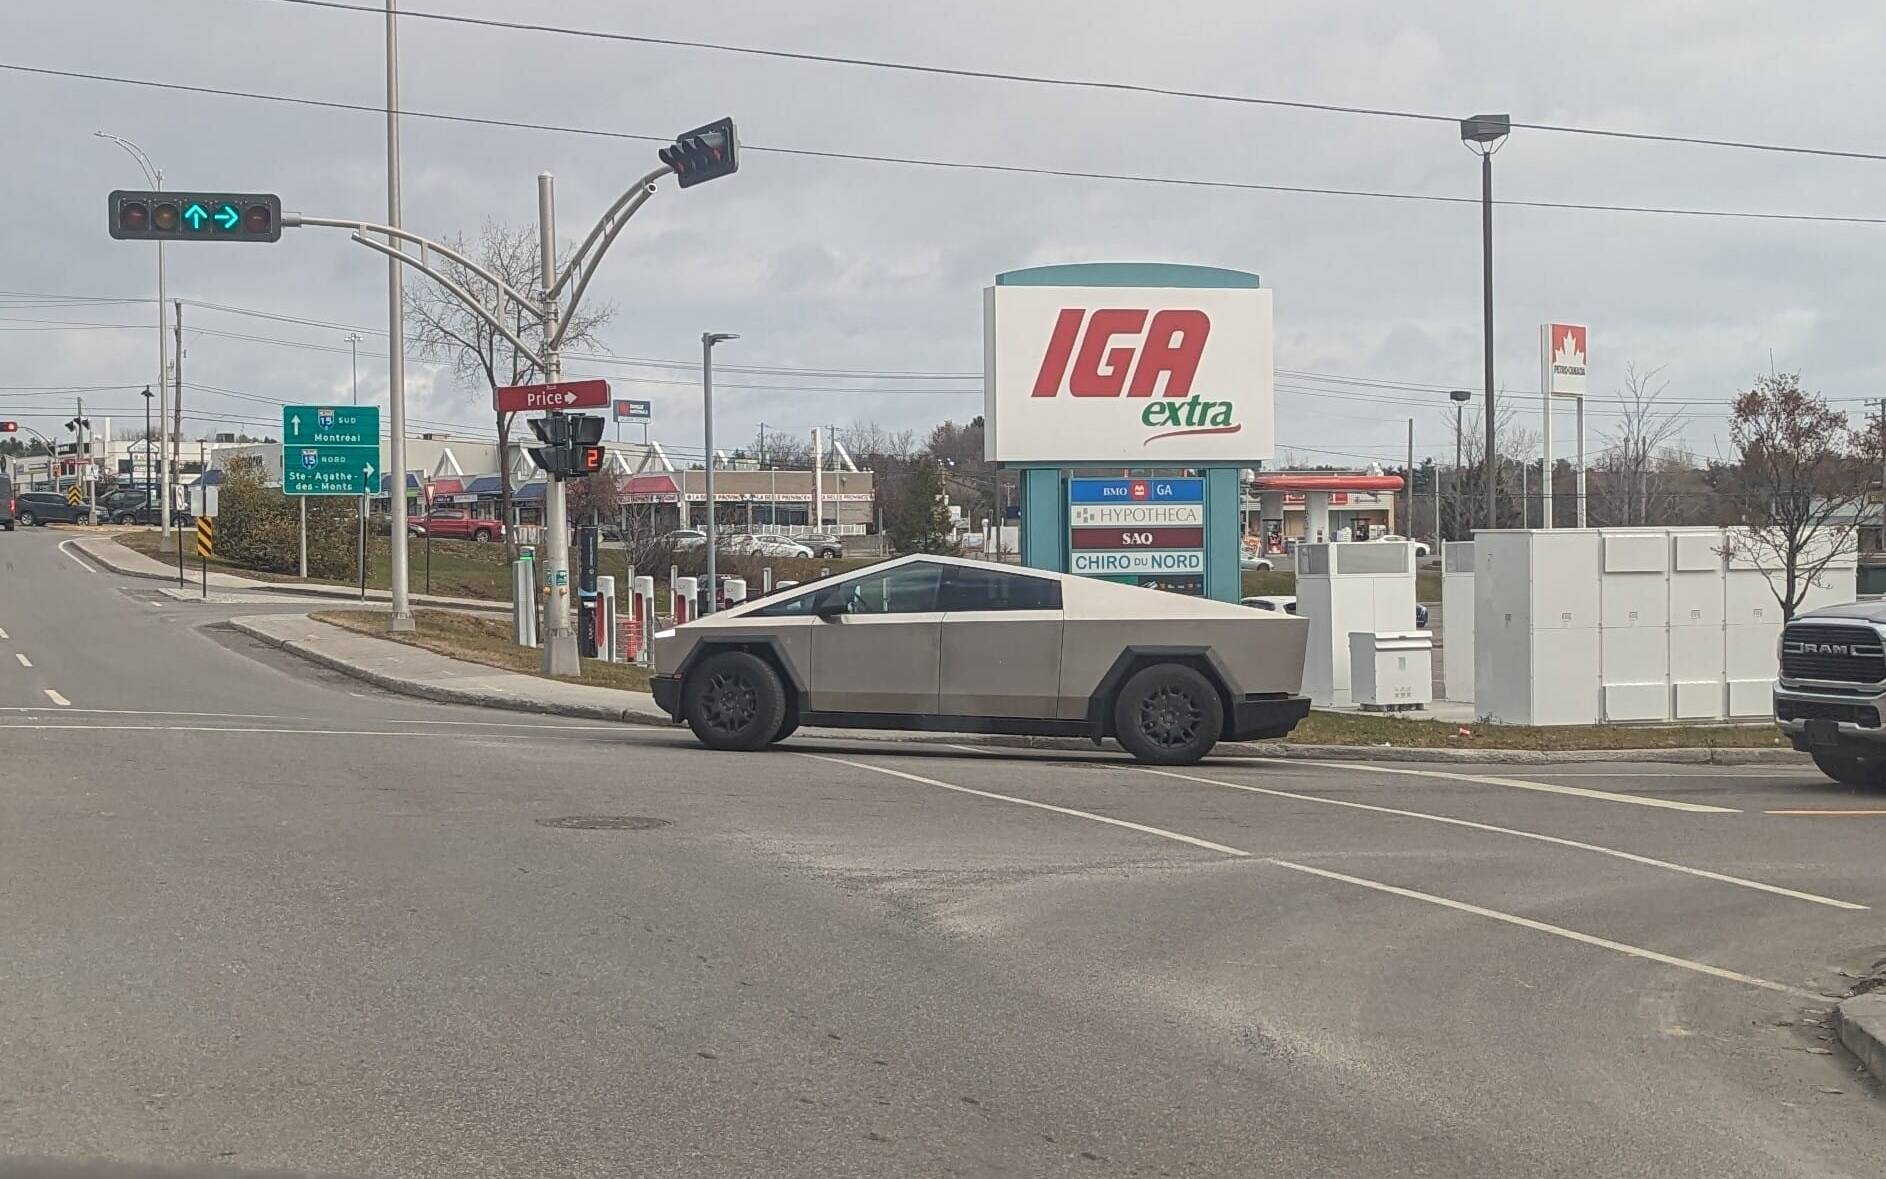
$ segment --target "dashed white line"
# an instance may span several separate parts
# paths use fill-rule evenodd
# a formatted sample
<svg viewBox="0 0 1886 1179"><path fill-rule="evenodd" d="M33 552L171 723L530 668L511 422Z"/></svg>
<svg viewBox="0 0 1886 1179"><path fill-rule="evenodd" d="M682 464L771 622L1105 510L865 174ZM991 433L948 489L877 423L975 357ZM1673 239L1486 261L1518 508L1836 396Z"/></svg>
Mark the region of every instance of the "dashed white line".
<svg viewBox="0 0 1886 1179"><path fill-rule="evenodd" d="M63 707L70 707L71 702L56 690L48 688L43 690L45 695L56 705Z"/></svg>
<svg viewBox="0 0 1886 1179"><path fill-rule="evenodd" d="M1604 801L1694 813L1726 814L1741 813L1738 809L1529 780L1486 775L1394 767L1371 764L1293 759L1290 764L1336 768L1358 772L1410 776L1484 784L1537 792L1551 793Z"/></svg>
<svg viewBox="0 0 1886 1179"><path fill-rule="evenodd" d="M1688 866L1578 840L1447 816L1299 793L1148 767L1135 767L1143 773L1298 801L1310 802L1467 828L1562 846L1624 860L1639 864L1841 909L1864 911L1868 906L1753 880Z"/></svg>
<svg viewBox="0 0 1886 1179"><path fill-rule="evenodd" d="M1434 905L1651 962L1811 1001L1820 1000L1819 994L1775 981L1609 939L1506 912L1369 879L1276 858L1253 858L1254 862ZM803 757L856 768L962 793L1015 804L1151 834L1241 858L1252 858L1250 852L1175 832L1018 797L964 787L900 771L829 756L800 753Z"/></svg>
<svg viewBox="0 0 1886 1179"><path fill-rule="evenodd" d="M1079 818L1155 836L1240 858L1250 857L1249 852L1181 833L1079 810L993 792L948 783L902 771L824 755L801 753L800 756L902 779L947 790Z"/></svg>
<svg viewBox="0 0 1886 1179"><path fill-rule="evenodd" d="M1814 992L1766 979L1608 939L1505 912L1364 878L1278 859L1266 859L1265 863L1289 870L1337 881L1490 919L1634 957L1811 1001L1819 1001L1822 997Z"/></svg>
<svg viewBox="0 0 1886 1179"><path fill-rule="evenodd" d="M24 667L29 668L34 667L29 658L23 653L15 652L15 659Z"/></svg>
<svg viewBox="0 0 1886 1179"><path fill-rule="evenodd" d="M0 640L5 640L10 637L4 628L0 628Z"/></svg>

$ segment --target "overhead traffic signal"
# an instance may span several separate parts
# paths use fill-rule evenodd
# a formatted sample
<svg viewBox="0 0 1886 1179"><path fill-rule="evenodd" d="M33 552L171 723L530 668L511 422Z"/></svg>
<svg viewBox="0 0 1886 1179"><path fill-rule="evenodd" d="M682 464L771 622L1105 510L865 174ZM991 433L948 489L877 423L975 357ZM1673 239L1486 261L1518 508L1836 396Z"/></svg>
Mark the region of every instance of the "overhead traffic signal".
<svg viewBox="0 0 1886 1179"><path fill-rule="evenodd" d="M111 237L122 240L214 240L274 242L281 236L281 202L276 194L251 194L116 190L108 195L108 228Z"/></svg>
<svg viewBox="0 0 1886 1179"><path fill-rule="evenodd" d="M676 173L680 187L684 188L737 172L737 141L733 118L727 117L680 135L672 146L662 148L658 153L659 159Z"/></svg>
<svg viewBox="0 0 1886 1179"><path fill-rule="evenodd" d="M19 425L17 421L0 421L0 433L14 433L19 431Z"/></svg>

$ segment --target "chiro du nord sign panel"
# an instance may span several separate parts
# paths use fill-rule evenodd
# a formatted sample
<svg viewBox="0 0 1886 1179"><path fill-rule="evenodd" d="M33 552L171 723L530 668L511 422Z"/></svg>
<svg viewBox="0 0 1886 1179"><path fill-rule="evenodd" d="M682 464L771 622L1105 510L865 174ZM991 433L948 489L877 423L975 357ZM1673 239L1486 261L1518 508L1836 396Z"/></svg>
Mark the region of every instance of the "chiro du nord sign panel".
<svg viewBox="0 0 1886 1179"><path fill-rule="evenodd" d="M990 461L1024 463L1087 462L1145 466L1243 462L1272 457L1273 439L1272 292L1257 288L994 285L985 289L985 454Z"/></svg>
<svg viewBox="0 0 1886 1179"><path fill-rule="evenodd" d="M1139 578L1148 575L1202 575L1205 568L1204 480L1196 478L1077 478L1068 480L1070 572L1090 575Z"/></svg>

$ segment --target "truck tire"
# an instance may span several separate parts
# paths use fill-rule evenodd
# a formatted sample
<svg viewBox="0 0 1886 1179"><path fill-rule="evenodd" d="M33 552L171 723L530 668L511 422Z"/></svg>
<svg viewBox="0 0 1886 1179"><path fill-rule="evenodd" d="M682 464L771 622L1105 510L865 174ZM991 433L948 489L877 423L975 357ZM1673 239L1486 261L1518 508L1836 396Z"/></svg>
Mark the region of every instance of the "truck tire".
<svg viewBox="0 0 1886 1179"><path fill-rule="evenodd" d="M1159 663L1142 669L1128 678L1115 699L1113 712L1114 734L1122 746L1138 761L1163 765L1184 765L1197 763L1214 747L1223 730L1223 704L1216 687L1199 672L1183 664Z"/></svg>
<svg viewBox="0 0 1886 1179"><path fill-rule="evenodd" d="M683 716L700 743L717 750L750 751L761 749L776 740L786 722L786 691L776 671L767 662L747 652L729 650L709 655L689 674L683 692Z"/></svg>
<svg viewBox="0 0 1886 1179"><path fill-rule="evenodd" d="M492 532L488 529L484 528L480 528L473 531L472 536L473 540L479 542L489 542L492 538Z"/></svg>
<svg viewBox="0 0 1886 1179"><path fill-rule="evenodd" d="M1825 753L1813 753L1812 757L1818 769L1831 779L1844 785L1868 787L1886 785L1886 762L1880 759L1851 754Z"/></svg>

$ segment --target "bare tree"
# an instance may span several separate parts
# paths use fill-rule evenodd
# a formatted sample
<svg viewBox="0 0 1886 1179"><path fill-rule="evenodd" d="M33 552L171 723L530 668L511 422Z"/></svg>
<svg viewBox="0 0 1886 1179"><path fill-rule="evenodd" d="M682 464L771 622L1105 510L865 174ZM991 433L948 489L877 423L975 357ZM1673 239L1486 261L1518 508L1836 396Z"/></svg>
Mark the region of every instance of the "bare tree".
<svg viewBox="0 0 1886 1179"><path fill-rule="evenodd" d="M495 412L495 391L498 387L539 382L546 376L540 366L454 297L426 279L418 279L405 284L405 312L411 344L419 354L448 363L455 382L470 388L483 388L494 410L498 440L501 518L510 522L513 493L509 442L515 414ZM445 243L491 271L517 291L536 292L542 285L538 229L486 222L475 245L461 237ZM592 302L580 307L566 329L561 348L598 347L598 332L613 319L616 310L608 304ZM520 307L510 309L514 333L535 351L542 350L543 330L537 319ZM442 258L437 262L464 290L481 291L488 287L484 280L456 262ZM515 558L515 535L507 528L507 545Z"/></svg>
<svg viewBox="0 0 1886 1179"><path fill-rule="evenodd" d="M809 437L773 429L762 429L744 450L758 461L763 468L800 470L809 469L811 461L811 449Z"/></svg>
<svg viewBox="0 0 1886 1179"><path fill-rule="evenodd" d="M1627 363L1621 394L1619 419L1615 428L1601 433L1602 448L1593 467L1591 513L1599 523L1632 526L1671 522L1676 510L1676 473L1689 465L1676 444L1686 424L1681 412L1659 407L1659 400L1669 387L1660 367L1642 371Z"/></svg>
<svg viewBox="0 0 1886 1179"><path fill-rule="evenodd" d="M1526 501L1539 494L1536 475L1528 476L1528 469L1537 467L1538 435L1517 425L1513 399L1501 398L1496 409L1495 433L1498 458L1496 481L1498 518L1489 525L1483 518L1485 482L1483 408L1477 406L1466 414L1462 437L1462 467L1450 477L1451 493L1445 497L1444 508L1452 514L1453 526L1448 531L1451 536L1464 537L1470 529L1490 527L1509 528L1524 526Z"/></svg>
<svg viewBox="0 0 1886 1179"><path fill-rule="evenodd" d="M1730 434L1737 465L1718 469L1718 487L1735 507L1741 527L1729 533L1728 553L1751 562L1764 574L1787 620L1792 618L1813 583L1833 559L1852 543L1882 452L1877 431L1853 428L1845 414L1830 407L1821 395L1803 390L1797 372L1762 376L1733 402Z"/></svg>

